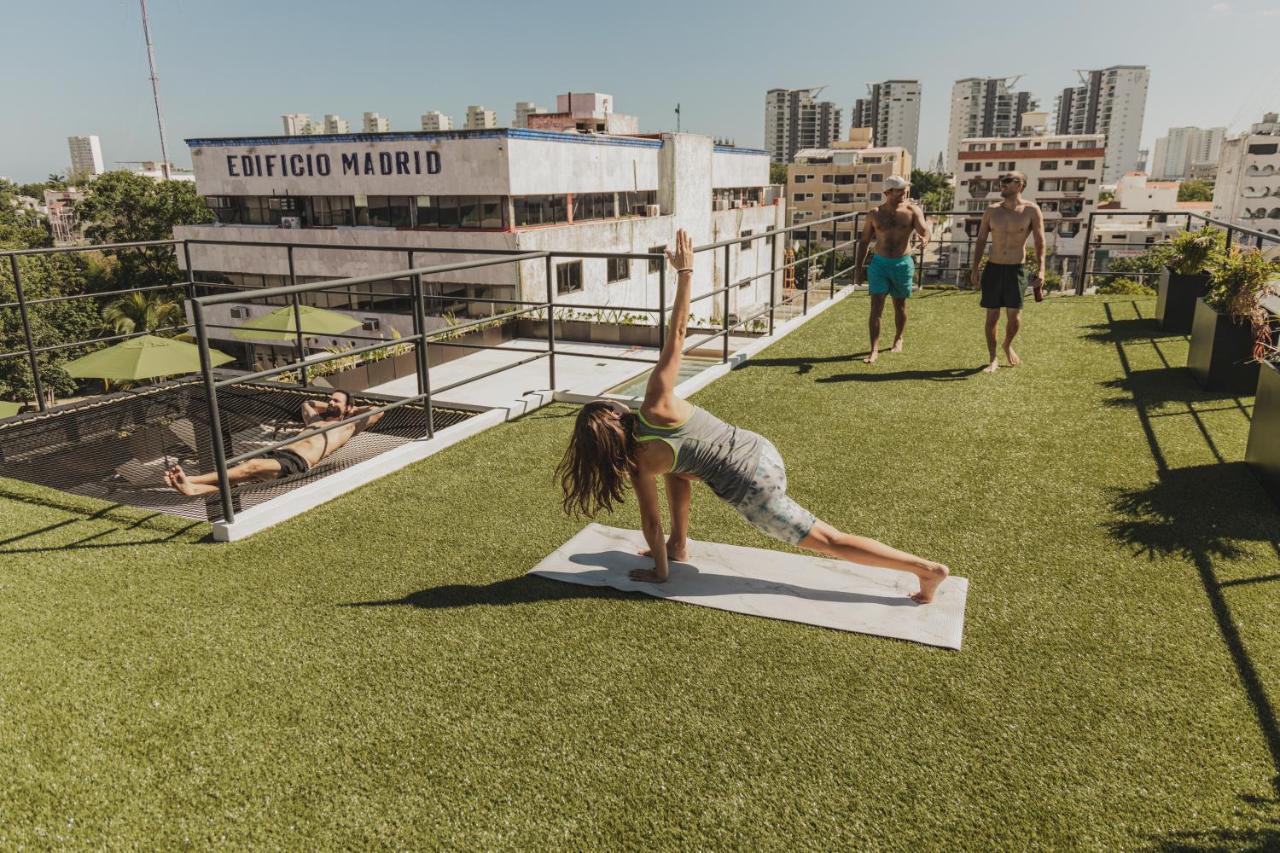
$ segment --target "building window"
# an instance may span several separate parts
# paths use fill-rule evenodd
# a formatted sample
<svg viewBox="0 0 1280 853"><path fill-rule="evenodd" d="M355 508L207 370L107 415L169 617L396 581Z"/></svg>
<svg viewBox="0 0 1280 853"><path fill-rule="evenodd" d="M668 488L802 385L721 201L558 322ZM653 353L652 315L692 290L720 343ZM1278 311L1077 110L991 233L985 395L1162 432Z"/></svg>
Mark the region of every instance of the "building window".
<svg viewBox="0 0 1280 853"><path fill-rule="evenodd" d="M803 174L794 174L794 183L799 184L805 183L807 179L807 175Z"/></svg>
<svg viewBox="0 0 1280 853"><path fill-rule="evenodd" d="M1002 172L1016 171L1016 163L1013 161L1001 161L999 164L999 170Z"/></svg>
<svg viewBox="0 0 1280 853"><path fill-rule="evenodd" d="M1041 179L1038 183L1039 192L1058 192L1061 188L1061 182L1056 179Z"/></svg>
<svg viewBox="0 0 1280 853"><path fill-rule="evenodd" d="M625 280L630 278L630 260L626 258L609 258L607 261L607 282L612 283Z"/></svg>
<svg viewBox="0 0 1280 853"><path fill-rule="evenodd" d="M820 200L822 202L831 202L833 194L831 193L822 193Z"/></svg>
<svg viewBox="0 0 1280 853"><path fill-rule="evenodd" d="M1040 165L1041 171L1050 171L1057 170L1058 166L1058 160L1047 160L1045 161L1041 161Z"/></svg>
<svg viewBox="0 0 1280 853"><path fill-rule="evenodd" d="M964 172L976 172L981 170L981 165L976 162L970 162L964 164Z"/></svg>
<svg viewBox="0 0 1280 853"><path fill-rule="evenodd" d="M556 286L558 295L564 295L582 290L582 261L560 263L556 268Z"/></svg>
<svg viewBox="0 0 1280 853"><path fill-rule="evenodd" d="M869 177L870 182L875 183L882 182L884 178L883 173L871 173Z"/></svg>
<svg viewBox="0 0 1280 853"><path fill-rule="evenodd" d="M829 173L822 176L822 183L833 183L835 177Z"/></svg>
<svg viewBox="0 0 1280 853"><path fill-rule="evenodd" d="M878 164L882 161L880 157L876 156L877 157L864 157L861 161L865 164Z"/></svg>
<svg viewBox="0 0 1280 853"><path fill-rule="evenodd" d="M650 259L648 262L648 273L659 273L663 268L666 259L658 258L660 259ZM664 255L666 248L665 246L651 246L647 251L651 254Z"/></svg>
<svg viewBox="0 0 1280 853"><path fill-rule="evenodd" d="M412 225L411 207L411 198L407 196L389 196L369 195L367 199L367 206L356 208L356 224L363 225L385 227L408 227Z"/></svg>
<svg viewBox="0 0 1280 853"><path fill-rule="evenodd" d="M748 239L752 234L753 230L745 230L740 233L740 237L743 238L740 244L740 251L747 251L752 249L753 245L752 241Z"/></svg>
<svg viewBox="0 0 1280 853"><path fill-rule="evenodd" d="M1095 168L1096 162L1095 160L1080 160L1076 163L1078 168L1084 170L1091 170Z"/></svg>
<svg viewBox="0 0 1280 853"><path fill-rule="evenodd" d="M615 199L613 193L580 193L574 195L573 208L573 221L582 221L615 218Z"/></svg>
<svg viewBox="0 0 1280 853"><path fill-rule="evenodd" d="M514 214L516 226L555 224L568 222L566 197L562 195L546 196L528 196L514 198Z"/></svg>
<svg viewBox="0 0 1280 853"><path fill-rule="evenodd" d="M869 193L869 200L876 202L881 201L883 197L881 193Z"/></svg>
<svg viewBox="0 0 1280 853"><path fill-rule="evenodd" d="M657 194L655 189L648 191L619 192L618 197L619 205L618 216L641 216L645 215L644 207L657 205Z"/></svg>
<svg viewBox="0 0 1280 853"><path fill-rule="evenodd" d="M308 225L321 227L348 226L353 224L355 211L353 197L347 196L313 196L308 199L306 221Z"/></svg>

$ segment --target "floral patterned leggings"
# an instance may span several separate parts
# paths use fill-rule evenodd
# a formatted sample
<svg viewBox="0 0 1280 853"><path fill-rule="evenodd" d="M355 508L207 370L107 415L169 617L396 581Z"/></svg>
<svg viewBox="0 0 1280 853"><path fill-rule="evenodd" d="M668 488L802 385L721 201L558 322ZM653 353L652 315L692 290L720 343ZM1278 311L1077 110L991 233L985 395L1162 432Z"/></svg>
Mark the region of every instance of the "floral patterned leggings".
<svg viewBox="0 0 1280 853"><path fill-rule="evenodd" d="M772 443L765 440L759 464L753 478L753 482L747 493L734 507L752 525L766 534L793 545L798 545L809 533L817 521L815 516L799 505L786 494L787 480L783 460L778 450Z"/></svg>

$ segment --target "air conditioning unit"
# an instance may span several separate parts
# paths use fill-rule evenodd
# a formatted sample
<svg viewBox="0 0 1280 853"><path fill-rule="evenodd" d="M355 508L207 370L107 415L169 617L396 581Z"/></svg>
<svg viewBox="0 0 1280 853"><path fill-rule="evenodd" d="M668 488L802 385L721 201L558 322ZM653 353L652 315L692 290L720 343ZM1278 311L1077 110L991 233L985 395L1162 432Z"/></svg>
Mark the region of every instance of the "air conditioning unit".
<svg viewBox="0 0 1280 853"><path fill-rule="evenodd" d="M653 205L644 205L644 215L650 217L655 217L660 215L660 206L655 204Z"/></svg>
<svg viewBox="0 0 1280 853"><path fill-rule="evenodd" d="M232 306L229 311L230 319L245 319L249 317L250 313L248 307L244 306Z"/></svg>
<svg viewBox="0 0 1280 853"><path fill-rule="evenodd" d="M292 216L282 216L280 223L281 228L297 229L301 227L300 217Z"/></svg>
<svg viewBox="0 0 1280 853"><path fill-rule="evenodd" d="M361 322L361 327L363 331L378 331L380 328L380 322L379 318L373 317L364 317Z"/></svg>

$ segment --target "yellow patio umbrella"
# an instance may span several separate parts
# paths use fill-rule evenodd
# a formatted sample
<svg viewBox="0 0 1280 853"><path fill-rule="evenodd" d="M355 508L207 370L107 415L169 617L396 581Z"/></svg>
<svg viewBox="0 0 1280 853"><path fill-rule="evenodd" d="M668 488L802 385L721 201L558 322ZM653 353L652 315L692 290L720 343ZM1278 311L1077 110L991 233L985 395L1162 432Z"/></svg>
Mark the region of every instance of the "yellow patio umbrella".
<svg viewBox="0 0 1280 853"><path fill-rule="evenodd" d="M293 306L285 306L267 314L249 319L232 332L233 336L242 340L296 342L298 327ZM298 306L298 314L301 318L301 331L304 336L339 335L360 325L360 321L341 313L309 306Z"/></svg>
<svg viewBox="0 0 1280 853"><path fill-rule="evenodd" d="M197 372L201 369L198 347L172 338L163 338L152 335L144 335L108 347L67 363L63 368L68 375L78 378L95 378L113 381L135 381L162 376L180 375ZM212 366L218 366L235 360L233 356L211 349L210 354Z"/></svg>

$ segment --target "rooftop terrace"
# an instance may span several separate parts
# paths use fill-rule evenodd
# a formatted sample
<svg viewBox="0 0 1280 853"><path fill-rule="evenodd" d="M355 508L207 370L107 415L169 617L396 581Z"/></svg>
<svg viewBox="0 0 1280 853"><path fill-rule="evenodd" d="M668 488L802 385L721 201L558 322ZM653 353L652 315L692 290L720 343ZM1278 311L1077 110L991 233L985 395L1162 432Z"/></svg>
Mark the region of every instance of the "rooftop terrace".
<svg viewBox="0 0 1280 853"><path fill-rule="evenodd" d="M973 294L931 290L913 302L907 353L862 365L867 296L855 294L700 393L695 402L771 438L787 457L793 495L829 521L947 563L970 582L965 649L960 654L523 576L582 524L561 514L552 473L575 409L556 405L490 430L242 543L206 544L207 527L5 480L0 487L0 846L534 847L939 847L1271 848L1280 845L1280 734L1275 709L1280 682L1280 516L1242 460L1253 400L1202 393L1184 369L1187 339L1155 331L1152 298L1059 298L1028 307L1020 349L1026 364L985 376L979 313ZM694 502L694 537L750 546L776 547L703 492ZM612 524L638 525L632 501Z"/></svg>

